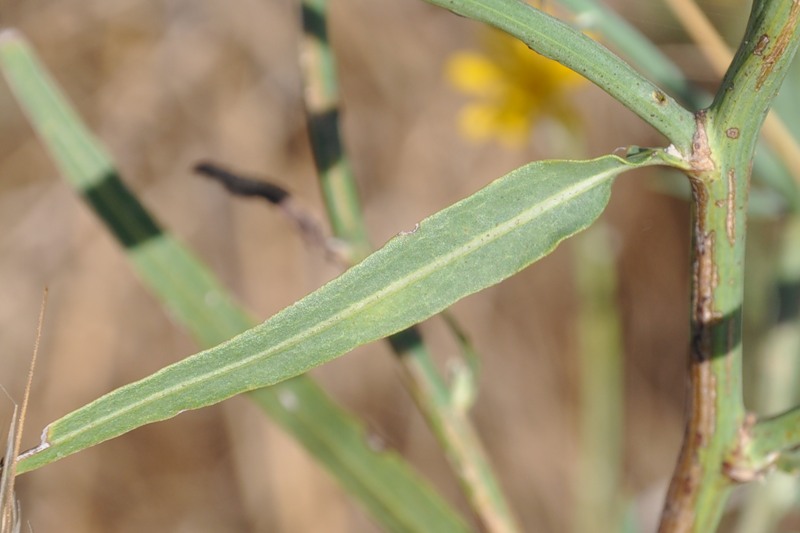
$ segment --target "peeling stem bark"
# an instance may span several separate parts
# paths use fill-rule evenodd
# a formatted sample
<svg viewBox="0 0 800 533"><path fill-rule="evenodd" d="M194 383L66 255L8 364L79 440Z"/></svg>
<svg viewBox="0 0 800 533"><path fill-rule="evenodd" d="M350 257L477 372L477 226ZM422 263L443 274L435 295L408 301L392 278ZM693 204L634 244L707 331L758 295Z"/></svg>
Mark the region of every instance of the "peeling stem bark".
<svg viewBox="0 0 800 533"><path fill-rule="evenodd" d="M695 170L690 177L693 194L691 333L689 353L689 381L687 422L683 444L668 494L659 533L714 531L733 481L726 475L724 466L735 452L737 432L744 418L741 385L741 315L743 251L745 235L744 212L746 200L746 174L741 174L737 181L737 171L712 160L706 132L707 118L704 112L697 113L698 126L693 145L692 165Z"/></svg>

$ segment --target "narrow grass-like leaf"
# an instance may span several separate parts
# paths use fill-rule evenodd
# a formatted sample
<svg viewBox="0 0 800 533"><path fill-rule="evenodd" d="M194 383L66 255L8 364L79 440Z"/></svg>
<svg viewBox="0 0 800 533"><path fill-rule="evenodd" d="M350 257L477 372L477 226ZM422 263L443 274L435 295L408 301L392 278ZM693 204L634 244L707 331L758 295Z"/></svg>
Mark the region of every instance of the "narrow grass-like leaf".
<svg viewBox="0 0 800 533"><path fill-rule="evenodd" d="M21 523L20 519L19 504L14 491L15 472L12 472L12 468L3 468L0 472L0 533L15 533L19 532ZM3 461L3 465L12 465L18 451L15 446L19 429L19 422L17 417L18 409L15 404L8 430L5 449L2 457Z"/></svg>
<svg viewBox="0 0 800 533"><path fill-rule="evenodd" d="M413 231L400 234L375 253L328 284L254 328L218 346L185 359L142 380L115 391L49 425L43 436L43 444L20 462L20 470L29 470L151 422L169 418L183 411L211 405L239 393L281 382L334 358L358 346L401 330L440 311L459 299L505 279L553 250L559 242L591 224L606 206L614 177L628 169L666 162L661 152L645 151L625 159L611 155L589 161L548 161L531 163L506 175L472 196L422 221Z"/></svg>
<svg viewBox="0 0 800 533"><path fill-rule="evenodd" d="M0 33L0 63L21 104L67 179L87 200L125 248L126 253L144 283L158 296L174 318L188 329L203 346L210 346L219 343L253 326L255 322L229 298L224 288L196 258L161 228L119 179L111 159L68 105L26 44L15 32ZM362 424L339 407L308 377L300 376L274 387L253 391L249 396L336 477L340 484L358 499L385 530L396 532L461 532L469 529L430 486L394 452L377 452L369 446L367 433ZM51 462L70 452L53 448L54 453L45 460L19 462L19 473ZM71 452L100 441L91 437Z"/></svg>

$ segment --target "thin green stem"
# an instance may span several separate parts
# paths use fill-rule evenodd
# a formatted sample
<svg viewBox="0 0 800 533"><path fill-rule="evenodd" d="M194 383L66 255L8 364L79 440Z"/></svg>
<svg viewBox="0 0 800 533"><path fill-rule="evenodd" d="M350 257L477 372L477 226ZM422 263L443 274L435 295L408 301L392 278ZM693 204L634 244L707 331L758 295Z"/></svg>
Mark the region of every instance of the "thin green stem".
<svg viewBox="0 0 800 533"><path fill-rule="evenodd" d="M715 529L721 517L725 502L734 482L746 480L737 474L745 452L741 438L747 431L742 389L741 313L744 279L744 255L747 197L752 159L761 125L798 45L798 18L800 6L795 0L758 0L754 3L745 36L719 91L708 112L699 112L693 141L690 174L694 196L692 259L693 275L691 319L689 419L677 468L672 480L660 528L661 532L686 531L708 532Z"/></svg>
<svg viewBox="0 0 800 533"><path fill-rule="evenodd" d="M335 62L328 37L327 24L327 0L302 0L301 5L304 34L302 62L306 86L305 95L309 134L329 218L335 235L349 246L351 263L357 262L372 252L359 203L354 177L341 140L339 126L339 96ZM445 451L478 518L489 531L513 533L520 530L490 464L479 438L466 413L453 402L450 388L438 371L417 329L412 328L387 338L390 345L401 361L410 380L410 390L416 402Z"/></svg>
<svg viewBox="0 0 800 533"><path fill-rule="evenodd" d="M800 361L797 356L800 351L800 304L798 288L800 284L800 249L796 246L800 239L800 218L793 216L786 221L781 233L779 275L773 280L772 291L763 291L771 295L770 302L777 302L776 323L770 328L748 370L754 371L754 391L751 408L759 413L779 413L800 399L798 384L800 377ZM775 531L781 518L795 503L798 493L798 478L782 475L771 475L750 489L748 497L737 518L736 533L748 533L754 531ZM780 468L785 466L786 452L792 445L773 441L760 435L765 426L760 420L750 433L747 455L751 464L751 476L760 478L774 465ZM772 270L774 266L772 261L766 258L763 267ZM747 268L752 272L752 261ZM794 446L800 445L800 441L795 441ZM765 421L769 426L773 421Z"/></svg>
<svg viewBox="0 0 800 533"><path fill-rule="evenodd" d="M341 239L350 247L349 254L351 262L356 263L370 254L371 248L363 219L356 182L339 134L340 101L335 62L328 38L327 21L327 0L302 0L301 5L304 36L302 44L301 63L304 75L305 89L304 93L310 141L328 216L335 236Z"/></svg>
<svg viewBox="0 0 800 533"><path fill-rule="evenodd" d="M580 397L579 469L575 480L576 506L574 532L619 531L622 521L622 505L621 482L623 450L623 351L620 322L616 297L616 272L608 227L598 222L576 240L575 266L580 306L578 318Z"/></svg>
<svg viewBox="0 0 800 533"><path fill-rule="evenodd" d="M519 0L425 0L430 3L447 9L459 15L489 24L510 34L522 41L535 51L568 67L591 81L660 132L683 154L689 154L691 147L692 113L606 48L571 26Z"/></svg>
<svg viewBox="0 0 800 533"><path fill-rule="evenodd" d="M484 528L491 532L509 532L522 531L512 513L483 448L480 438L470 421L464 408L454 401L451 392L434 365L426 348L415 329L410 329L388 338L395 352L403 356L405 369L410 381L409 388L427 421L437 438L456 473L466 495Z"/></svg>
<svg viewBox="0 0 800 533"><path fill-rule="evenodd" d="M608 7L596 0L560 0L558 1L575 15L575 22L580 29L599 33L601 40L620 53L644 74L684 101L697 108L710 100L710 95L692 85L681 71L655 44Z"/></svg>
<svg viewBox="0 0 800 533"><path fill-rule="evenodd" d="M759 421L753 428L750 437L752 442L748 455L753 465L762 465L775 463L781 452L800 448L800 406L779 415Z"/></svg>

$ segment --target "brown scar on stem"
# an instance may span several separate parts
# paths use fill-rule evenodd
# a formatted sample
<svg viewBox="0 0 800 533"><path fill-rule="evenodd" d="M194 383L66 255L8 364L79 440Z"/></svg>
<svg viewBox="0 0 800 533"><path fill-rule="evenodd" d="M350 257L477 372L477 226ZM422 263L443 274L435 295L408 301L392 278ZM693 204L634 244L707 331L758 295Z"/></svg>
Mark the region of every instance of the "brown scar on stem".
<svg viewBox="0 0 800 533"><path fill-rule="evenodd" d="M731 246L735 246L735 235L736 201L736 194L735 173L734 169L730 169L727 174L727 184L728 188L727 197L726 222L726 230L728 241Z"/></svg>
<svg viewBox="0 0 800 533"><path fill-rule="evenodd" d="M740 136L740 132L739 128L733 127L726 129L726 135L727 137L732 139L736 139Z"/></svg>
<svg viewBox="0 0 800 533"><path fill-rule="evenodd" d="M784 53L792 38L792 30L796 25L798 17L800 14L800 2L793 0L786 22L775 40L770 52L766 55L762 56L763 58L761 69L756 82L755 91L759 91L771 73L777 61ZM765 35L763 35L756 46L757 51ZM768 36L766 41L769 42ZM765 42L764 47L767 47Z"/></svg>
<svg viewBox="0 0 800 533"><path fill-rule="evenodd" d="M692 142L692 152L690 158L691 169L690 178L695 203L697 211L694 231L697 251L697 256L693 270L693 300L695 304L693 311L693 318L702 330L719 317L719 313L713 310L713 294L718 284L718 278L716 265L714 261L714 251L716 236L714 231L706 232L706 219L709 201L708 186L707 182L699 176L704 173L712 171L715 167L706 129L707 114L703 109L695 113L696 127Z"/></svg>
<svg viewBox="0 0 800 533"><path fill-rule="evenodd" d="M711 149L709 145L706 127L706 110L699 110L695 115L696 128L692 141L692 151L690 159L691 172L697 177L700 173L713 170L715 167L712 157Z"/></svg>
<svg viewBox="0 0 800 533"><path fill-rule="evenodd" d="M719 283L719 279L714 258L716 239L715 231L706 232L705 227L705 221L709 201L707 185L699 179L692 179L691 182L693 194L697 208L695 228L694 228L697 257L693 266L693 319L701 329L711 325L722 315L713 309L713 300L714 292Z"/></svg>
<svg viewBox="0 0 800 533"><path fill-rule="evenodd" d="M660 533L686 532L693 530L698 493L706 468L700 456L703 449L713 439L716 428L717 402L717 378L712 367L715 331L721 324L722 314L715 309L714 295L720 281L715 255L716 232L706 230L709 205L709 182L718 176L714 171L716 167L706 131L706 114L702 110L695 114L696 128L692 142L692 151L689 161L692 169L688 172L692 189L695 207L693 233L695 255L692 267L692 335L690 343L690 393L688 418L685 435L674 477L670 485L659 529ZM736 199L728 196L721 204L714 202L719 209Z"/></svg>
<svg viewBox="0 0 800 533"><path fill-rule="evenodd" d="M690 408L683 445L676 470L677 473L670 486L658 533L672 533L676 531L690 531L695 519L692 502L696 495L705 471L700 458L700 452L713 436L716 424L716 378L711 367L711 359L704 356L711 351L711 327L707 324L697 324L691 347L692 358L690 368L691 398L689 402Z"/></svg>
<svg viewBox="0 0 800 533"><path fill-rule="evenodd" d="M691 356L690 373L691 393L689 419L677 469L677 476L671 483L658 533L671 533L677 531L690 531L695 518L690 501L696 494L703 475L703 468L699 456L700 451L714 434L716 422L716 378L711 367L711 360L707 356L711 351L713 321L720 315L711 311L712 302L707 296L716 284L716 274L712 259L714 250L714 232L705 233L705 214L708 196L705 184L697 180L692 180L693 188L698 209L695 228L698 249L701 253L693 268L693 299L695 303L693 310L694 333L690 347ZM708 291L702 287L712 287Z"/></svg>
<svg viewBox="0 0 800 533"><path fill-rule="evenodd" d="M723 463L723 472L730 480L736 483L745 483L763 478L773 467L780 455L778 452L769 453L755 461L749 456L748 451L752 442L752 431L758 420L755 414L747 413L737 432L737 438L736 445Z"/></svg>
<svg viewBox="0 0 800 533"><path fill-rule="evenodd" d="M715 232L705 232L705 219L709 198L706 184L698 179L691 179L697 210L694 230L698 255L693 266L693 306L692 310L693 334L691 341L690 379L691 391L689 418L675 477L670 486L658 533L671 533L677 531L690 531L695 519L692 502L696 496L704 471L699 455L701 450L713 436L716 424L716 379L711 365L712 329L720 314L713 311L713 291L718 281L714 259Z"/></svg>
<svg viewBox="0 0 800 533"><path fill-rule="evenodd" d="M763 52L770 41L768 34L763 34L759 39L753 52L753 54L759 56L763 55Z"/></svg>
<svg viewBox="0 0 800 533"><path fill-rule="evenodd" d="M696 236L701 240L698 249L704 249L697 261L695 278L696 282L696 296L695 321L704 327L710 326L720 318L721 314L713 308L714 292L719 283L717 268L714 259L714 252L716 237L715 231Z"/></svg>
<svg viewBox="0 0 800 533"><path fill-rule="evenodd" d="M653 91L652 95L655 100L659 105L663 105L667 102L667 98L666 96L662 91L656 90L657 91Z"/></svg>

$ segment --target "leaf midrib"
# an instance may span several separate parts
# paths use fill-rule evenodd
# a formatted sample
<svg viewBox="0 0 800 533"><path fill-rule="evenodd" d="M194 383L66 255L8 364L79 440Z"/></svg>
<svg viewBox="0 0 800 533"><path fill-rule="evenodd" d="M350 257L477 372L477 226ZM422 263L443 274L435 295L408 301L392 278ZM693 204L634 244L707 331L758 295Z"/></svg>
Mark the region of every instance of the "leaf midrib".
<svg viewBox="0 0 800 533"><path fill-rule="evenodd" d="M441 256L426 265L387 285L382 289L354 303L310 328L288 338L268 349L214 370L178 383L98 418L94 418L91 423L83 425L79 428L47 441L52 446L70 440L126 413L169 396L181 390L233 372L297 344L308 338L315 336L367 308L381 300L424 278L451 263L495 241L568 201L589 191L619 172L620 168L615 167L602 172L591 178L568 187L496 226L486 233L482 233L451 252ZM144 379L150 381L158 378L160 374L172 370L172 365ZM86 406L90 408L92 404L103 401L104 396ZM141 381L115 391L120 392L126 388L134 386Z"/></svg>

